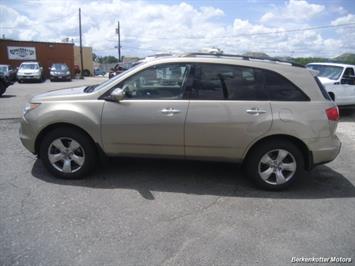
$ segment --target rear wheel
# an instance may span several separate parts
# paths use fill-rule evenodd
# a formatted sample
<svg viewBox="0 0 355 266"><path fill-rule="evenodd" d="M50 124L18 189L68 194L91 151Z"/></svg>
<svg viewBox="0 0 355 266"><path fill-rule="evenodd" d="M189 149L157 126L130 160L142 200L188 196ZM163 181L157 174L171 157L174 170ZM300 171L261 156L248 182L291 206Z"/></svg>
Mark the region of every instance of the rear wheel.
<svg viewBox="0 0 355 266"><path fill-rule="evenodd" d="M80 131L72 128L60 128L49 132L45 137L44 137L40 147L40 157L47 169L54 175L61 178L82 178L88 175L94 167L96 162L96 152L94 144L88 136Z"/></svg>
<svg viewBox="0 0 355 266"><path fill-rule="evenodd" d="M246 170L249 177L260 187L272 190L278 190L286 188L294 182L304 171L304 159L302 153L296 145L291 142L283 140L277 141L273 140L269 142L262 143L252 150L248 157L246 164Z"/></svg>

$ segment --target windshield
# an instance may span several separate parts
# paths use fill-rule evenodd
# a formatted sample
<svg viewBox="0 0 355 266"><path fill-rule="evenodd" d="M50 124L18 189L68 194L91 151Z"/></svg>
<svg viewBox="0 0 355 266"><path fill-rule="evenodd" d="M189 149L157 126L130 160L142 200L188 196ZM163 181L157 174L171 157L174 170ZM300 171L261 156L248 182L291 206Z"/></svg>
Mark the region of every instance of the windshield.
<svg viewBox="0 0 355 266"><path fill-rule="evenodd" d="M7 66L0 66L0 72L3 73L7 72Z"/></svg>
<svg viewBox="0 0 355 266"><path fill-rule="evenodd" d="M38 65L36 64L22 64L20 67L20 69L26 69L31 70L38 69Z"/></svg>
<svg viewBox="0 0 355 266"><path fill-rule="evenodd" d="M321 65L311 64L306 66L309 68L315 70L319 72L317 75L319 77L324 77L333 80L337 80L340 76L343 71L343 67L327 65Z"/></svg>
<svg viewBox="0 0 355 266"><path fill-rule="evenodd" d="M51 68L51 70L61 71L65 71L68 70L68 66L65 64L53 64Z"/></svg>
<svg viewBox="0 0 355 266"><path fill-rule="evenodd" d="M115 77L104 82L95 87L93 90L89 90L88 92L98 91L99 90L105 87L111 83L115 83L115 81L124 75L134 70L142 64L139 64L135 66L115 76Z"/></svg>

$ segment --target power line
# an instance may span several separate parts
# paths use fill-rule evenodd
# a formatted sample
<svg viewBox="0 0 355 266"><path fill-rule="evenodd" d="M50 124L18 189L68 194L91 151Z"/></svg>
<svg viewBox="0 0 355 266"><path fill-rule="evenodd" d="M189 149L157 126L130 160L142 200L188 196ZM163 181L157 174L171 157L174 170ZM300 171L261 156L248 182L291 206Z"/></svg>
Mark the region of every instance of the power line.
<svg viewBox="0 0 355 266"><path fill-rule="evenodd" d="M231 38L235 37L252 36L268 35L272 34L289 33L294 32L298 32L314 30L320 30L329 28L348 27L353 27L355 26L355 22L353 23L347 23L335 25L327 25L311 27L303 28L299 29L279 30L267 32L251 33L237 34L225 36L218 36L218 38ZM190 40L199 39L206 39L206 36L179 36L180 39L192 39ZM143 39L148 40L172 40L173 37L159 37L155 38L151 37L143 37ZM134 37L130 36L125 37L134 39ZM108 40L111 41L113 40Z"/></svg>

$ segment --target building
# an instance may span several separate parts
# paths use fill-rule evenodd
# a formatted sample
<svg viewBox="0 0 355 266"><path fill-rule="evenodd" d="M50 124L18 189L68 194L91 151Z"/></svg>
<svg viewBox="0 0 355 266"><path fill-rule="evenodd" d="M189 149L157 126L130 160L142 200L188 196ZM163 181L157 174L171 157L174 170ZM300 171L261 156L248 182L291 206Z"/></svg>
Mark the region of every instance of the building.
<svg viewBox="0 0 355 266"><path fill-rule="evenodd" d="M88 75L93 75L94 73L94 69L92 55L92 48L90 47L82 47L83 53L83 65L84 73L88 70L90 74ZM74 46L74 64L79 66L80 70L81 69L80 52L80 47L78 46Z"/></svg>
<svg viewBox="0 0 355 266"><path fill-rule="evenodd" d="M54 63L66 63L74 75L74 65L78 65L81 69L80 56L80 48L71 43L65 42L60 43L52 42L26 41L4 39L0 39L0 64L8 64L17 67L24 61L38 61L43 67L46 76L49 77L49 67ZM87 69L90 73L91 76L94 73L92 57L92 47L83 47L83 56L84 70Z"/></svg>
<svg viewBox="0 0 355 266"><path fill-rule="evenodd" d="M43 67L46 76L49 77L49 67L54 63L63 63L67 64L73 74L74 64L74 43L59 43L49 42L27 41L10 40L4 39L0 39L0 64L8 64L17 67L24 61L38 61Z"/></svg>

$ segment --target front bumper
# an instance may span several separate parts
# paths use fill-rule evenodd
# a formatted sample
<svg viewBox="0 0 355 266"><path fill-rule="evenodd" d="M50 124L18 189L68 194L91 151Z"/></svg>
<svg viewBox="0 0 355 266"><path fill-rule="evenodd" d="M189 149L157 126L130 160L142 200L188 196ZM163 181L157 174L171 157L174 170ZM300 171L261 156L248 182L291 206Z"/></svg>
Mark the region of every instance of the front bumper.
<svg viewBox="0 0 355 266"><path fill-rule="evenodd" d="M35 131L29 122L27 121L25 116L23 116L21 120L19 132L20 139L25 148L35 155L36 152L35 147L36 133Z"/></svg>
<svg viewBox="0 0 355 266"><path fill-rule="evenodd" d="M41 75L18 75L17 78L19 80L39 80L41 79Z"/></svg>
<svg viewBox="0 0 355 266"><path fill-rule="evenodd" d="M71 75L50 75L50 79L53 80L67 80L71 79Z"/></svg>

